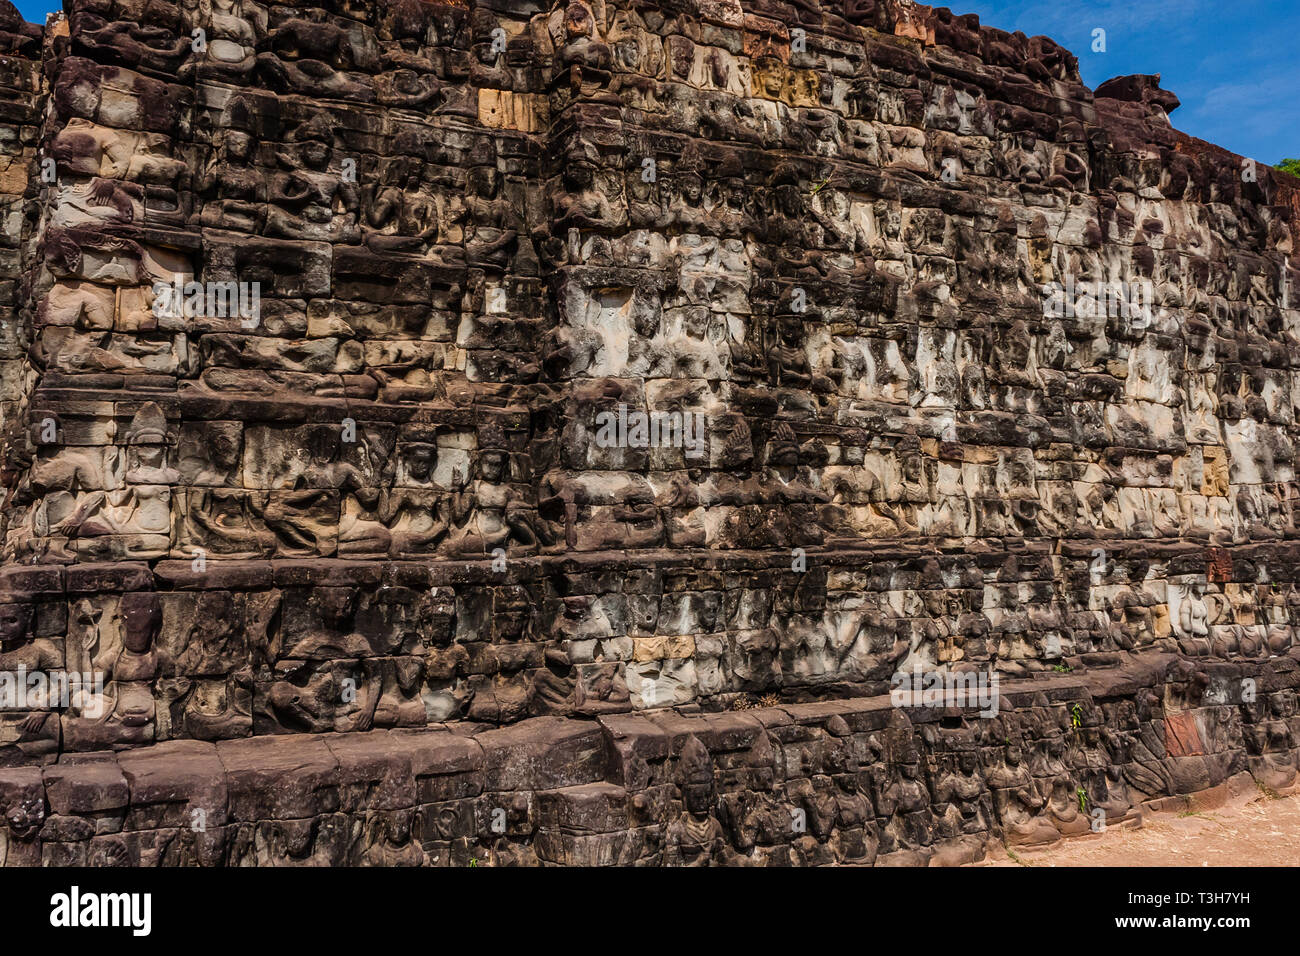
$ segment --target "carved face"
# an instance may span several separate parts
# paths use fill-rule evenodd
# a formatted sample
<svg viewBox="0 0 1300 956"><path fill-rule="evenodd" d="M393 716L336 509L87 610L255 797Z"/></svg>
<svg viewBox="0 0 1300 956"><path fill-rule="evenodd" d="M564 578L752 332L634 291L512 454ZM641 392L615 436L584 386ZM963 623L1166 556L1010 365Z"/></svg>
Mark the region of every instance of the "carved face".
<svg viewBox="0 0 1300 956"><path fill-rule="evenodd" d="M161 627L162 619L162 612L158 597L152 592L131 592L123 595L120 606L120 612L123 626L123 642L126 648L134 653L143 653L148 651Z"/></svg>
<svg viewBox="0 0 1300 956"><path fill-rule="evenodd" d="M565 12L565 29L568 39L572 41L592 35L595 29L594 18L590 9L583 3L573 2L568 5Z"/></svg>
<svg viewBox="0 0 1300 956"><path fill-rule="evenodd" d="M634 170L629 172L627 178L628 190L634 198L640 201L647 201L652 194L653 190L653 186L642 178L637 171Z"/></svg>
<svg viewBox="0 0 1300 956"><path fill-rule="evenodd" d="M31 608L27 605L7 603L0 605L0 643L7 648L21 644L26 641L31 619Z"/></svg>
<svg viewBox="0 0 1300 956"><path fill-rule="evenodd" d="M165 466L166 446L149 444L150 445L134 445L130 447L129 457L133 468L161 468Z"/></svg>
<svg viewBox="0 0 1300 956"><path fill-rule="evenodd" d="M471 193L476 196L488 199L495 198L499 190L500 182L499 171L493 167L476 167L469 172L468 183Z"/></svg>
<svg viewBox="0 0 1300 956"><path fill-rule="evenodd" d="M568 188L572 191L585 191L591 189L594 182L594 173L590 166L582 163L572 163L566 166L564 175Z"/></svg>
<svg viewBox="0 0 1300 956"><path fill-rule="evenodd" d="M301 152L304 163L312 169L323 169L328 163L331 152L330 146L318 141L310 141L302 145Z"/></svg>
<svg viewBox="0 0 1300 956"><path fill-rule="evenodd" d="M530 606L526 603L521 605L510 599L503 605L494 611L495 624L500 636L506 639L521 639L527 632L531 617Z"/></svg>
<svg viewBox="0 0 1300 956"><path fill-rule="evenodd" d="M679 191L685 201L691 205L695 205L699 203L702 193L702 186L698 177L692 174L686 174L681 177L679 183Z"/></svg>
<svg viewBox="0 0 1300 956"><path fill-rule="evenodd" d="M251 155L252 151L252 138L244 132L234 130L227 132L225 142L225 149L228 160L239 163L246 163Z"/></svg>
<svg viewBox="0 0 1300 956"><path fill-rule="evenodd" d="M784 215L797 218L803 215L803 202L797 190L789 185L776 188L775 195L778 210Z"/></svg>
<svg viewBox="0 0 1300 956"><path fill-rule="evenodd" d="M683 803L688 811L693 814L700 815L706 814L710 807L711 785L704 783L683 784L682 789Z"/></svg>
<svg viewBox="0 0 1300 956"><path fill-rule="evenodd" d="M433 446L422 444L408 446L406 453L406 467L407 473L414 481L425 482L429 480L436 462L436 450Z"/></svg>
<svg viewBox="0 0 1300 956"><path fill-rule="evenodd" d="M398 812L389 818L389 837L391 842L396 845L403 845L408 842L410 835L410 818L408 814Z"/></svg>
<svg viewBox="0 0 1300 956"><path fill-rule="evenodd" d="M355 611L355 592L348 588L318 588L314 594L323 622L328 626L345 626L350 628Z"/></svg>
<svg viewBox="0 0 1300 956"><path fill-rule="evenodd" d="M779 330L782 343L788 347L798 347L802 330L801 322L798 319L792 318L787 318L782 320Z"/></svg>
<svg viewBox="0 0 1300 956"><path fill-rule="evenodd" d="M479 465L482 478L489 482L497 482L501 480L504 474L507 460L506 454L499 450L489 449L481 453Z"/></svg>

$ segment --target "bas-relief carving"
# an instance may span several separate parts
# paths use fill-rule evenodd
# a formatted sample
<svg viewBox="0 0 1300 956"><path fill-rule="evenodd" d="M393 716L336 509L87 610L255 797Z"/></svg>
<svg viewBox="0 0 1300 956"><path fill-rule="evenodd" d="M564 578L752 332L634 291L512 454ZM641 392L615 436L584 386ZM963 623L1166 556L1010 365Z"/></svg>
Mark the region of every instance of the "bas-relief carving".
<svg viewBox="0 0 1300 956"><path fill-rule="evenodd" d="M99 696L0 720L0 762L47 763L60 753L416 728L461 719L500 724L662 710L881 695L899 665L996 668L1010 679L1121 665L1134 653L1251 665L1294 652L1295 588L1295 272L1285 182L1252 188L1220 173L1221 157L1169 127L1173 96L1140 76L1088 93L1068 52L909 3L802 7L870 27L857 42L792 48L789 24L728 2L668 20L614 2L515 12L410 4L286 13L249 0L214 0L192 9L72 4L69 27L78 42L39 93L18 104L58 173L34 199L3 177L0 190L19 216L14 335L0 337L0 423L5 449L4 575L52 574L0 601L1 660L16 668L102 670ZM742 758L692 734L654 784L673 793L574 794L641 821L617 839L515 841L534 822L527 798L487 858L704 862L963 862L992 831L1033 846L1088 828L1076 790L1122 823L1145 798L1221 781L1215 759L1166 749L1149 701L1056 734L1037 710L999 740L892 723L864 736L847 716L803 742L752 740ZM468 833L437 830L425 808L387 807L231 827L228 861L412 864L469 854ZM1268 690L1257 703L1194 717L1200 747L1236 753L1267 787L1292 787L1295 764L1294 689ZM616 407L703 416L705 449L599 447L594 416ZM1066 280L1151 282L1154 314L1141 328L1097 311L1044 315L1042 285ZM258 283L262 310L250 327L236 316L160 314L153 286L178 281ZM809 771L787 787L732 785L737 760L754 781L787 745ZM30 797L13 797L7 859L33 852ZM9 44L40 89L38 27ZM955 84L930 59L956 58L988 84ZM174 842L149 854L211 858L213 846ZM94 848L105 860L143 851L116 838ZM789 837L789 810L803 812L808 832Z"/></svg>

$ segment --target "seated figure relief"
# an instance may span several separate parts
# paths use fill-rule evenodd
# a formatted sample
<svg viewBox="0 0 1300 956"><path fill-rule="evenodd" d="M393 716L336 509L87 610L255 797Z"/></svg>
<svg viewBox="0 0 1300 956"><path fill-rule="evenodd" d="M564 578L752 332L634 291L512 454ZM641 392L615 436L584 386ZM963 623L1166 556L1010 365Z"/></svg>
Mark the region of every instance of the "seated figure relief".
<svg viewBox="0 0 1300 956"><path fill-rule="evenodd" d="M334 133L327 118L320 113L296 128L292 135L293 151L277 153L277 160L282 168L271 180L266 224L267 234L284 238L344 242L354 241L358 234L356 220L359 204L359 195L354 181L330 168L334 153Z"/></svg>
<svg viewBox="0 0 1300 956"><path fill-rule="evenodd" d="M171 488L180 480L180 473L168 463L174 438L169 432L166 419L158 406L149 402L136 413L124 434L125 447L113 446L99 464L83 454L50 461L42 482L57 490L45 500L45 512L49 535L71 538L75 549L97 553L101 550L93 539L114 538L124 554L139 557L160 557L167 549L171 527Z"/></svg>
<svg viewBox="0 0 1300 956"><path fill-rule="evenodd" d="M448 536L447 552L458 555L491 556L496 549L509 550L512 542L526 553L553 540L534 518L514 487L506 483L510 456L504 448L486 447L478 451L477 478L469 480L461 472L454 477L451 510L451 525Z"/></svg>
<svg viewBox="0 0 1300 956"><path fill-rule="evenodd" d="M155 733L156 704L151 685L158 672L158 651L154 645L163 621L159 597L153 592L131 592L121 596L115 615L84 600L77 605L77 623L68 651L68 669L85 674L104 675L104 688L84 687L74 698L72 707L63 715L63 734L69 748L76 750L99 750L152 741Z"/></svg>
<svg viewBox="0 0 1300 956"><path fill-rule="evenodd" d="M208 201L204 204L201 221L207 226L251 233L256 233L264 226L267 213L267 179L254 164L255 141L252 135L242 130L225 129L218 147L198 183L199 191Z"/></svg>

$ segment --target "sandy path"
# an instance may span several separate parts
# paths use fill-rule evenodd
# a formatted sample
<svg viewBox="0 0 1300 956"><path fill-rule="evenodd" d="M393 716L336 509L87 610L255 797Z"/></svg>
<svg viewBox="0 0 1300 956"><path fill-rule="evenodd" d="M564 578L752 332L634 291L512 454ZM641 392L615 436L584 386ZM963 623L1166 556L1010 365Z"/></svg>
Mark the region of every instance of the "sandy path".
<svg viewBox="0 0 1300 956"><path fill-rule="evenodd" d="M1068 840L1043 850L1014 849L1009 853L998 845L983 866L1300 866L1300 794L1278 799L1260 798L1244 804L1194 812L1147 814L1141 829L1111 829L1105 833Z"/></svg>

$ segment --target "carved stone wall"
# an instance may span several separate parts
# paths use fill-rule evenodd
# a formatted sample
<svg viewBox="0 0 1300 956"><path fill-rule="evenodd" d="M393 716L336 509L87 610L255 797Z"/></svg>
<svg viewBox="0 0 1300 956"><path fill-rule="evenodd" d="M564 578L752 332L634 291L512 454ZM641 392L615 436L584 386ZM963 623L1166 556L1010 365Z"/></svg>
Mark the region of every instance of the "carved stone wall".
<svg viewBox="0 0 1300 956"><path fill-rule="evenodd" d="M103 854L158 860L178 824L131 783L134 763L236 789L285 760L318 758L325 802L210 804L228 842L187 846L205 862L282 859L247 842L269 818L285 860L458 859L478 844L444 818L512 796L509 860L681 862L682 846L713 838L727 800L805 809L811 835L789 862L845 862L950 842L963 860L975 834L1054 828L1068 800L1109 800L1095 775L1130 762L1101 737L1143 734L1139 802L1217 786L1247 770L1272 790L1294 786L1300 565L1295 464L1300 383L1296 180L1174 131L1158 77L1122 77L1090 92L1066 49L902 0L823 2L332 2L304 8L241 0L163 4L68 0L66 18L32 28L0 0L0 203L6 226L0 266L0 413L5 491L0 599L0 671L99 674L104 685L63 702L0 710L0 790L50 813L22 837L26 861L101 852L86 833L123 832ZM1042 686L1043 702L1016 704L1016 723L906 715L888 706L891 675L908 670L992 673ZM497 746L570 760L567 741L591 739L577 776L454 779ZM336 766L403 742L392 803L349 802ZM1154 663L1263 681L1258 699L1169 699L1191 680ZM725 811L727 853L762 861L797 838L755 838L738 805ZM653 752L651 778L630 784L617 756L624 735ZM921 756L904 802L900 811L870 788ZM1090 740L1047 688L1081 688ZM1212 769L1155 771L1173 747ZM1026 772L997 755L1026 734ZM980 797L995 776L1025 807ZM402 760L434 761L412 785ZM649 448L636 429L652 418L661 442ZM858 823L826 824L833 802ZM429 773L448 789L414 797ZM71 821L105 810L118 825ZM1075 298L1101 282L1101 307Z"/></svg>
<svg viewBox="0 0 1300 956"><path fill-rule="evenodd" d="M698 715L659 710L582 720L544 717L470 734L460 725L354 734L270 736L216 742L175 741L47 766L0 769L0 796L9 826L0 832L0 862L10 865L954 865L982 859L990 842L1031 848L1108 826L1133 826L1150 806L1207 807L1295 779L1295 661L1190 667L1161 654L1123 675L1115 671L1007 684L998 716L982 720L972 712L896 709L885 698L844 700ZM1244 707L1224 695L1244 679L1257 680L1259 702ZM1196 793L1195 804L1162 795Z"/></svg>
<svg viewBox="0 0 1300 956"><path fill-rule="evenodd" d="M41 65L41 28L25 23L11 4L0 10L0 131L0 275L0 439L9 451L0 467L10 485L29 461L21 448L14 445L14 433L22 430L25 404L31 390L31 367L24 361L31 331L24 321L26 245L32 241L30 197L37 191L28 178L42 170L35 162L44 104Z"/></svg>

